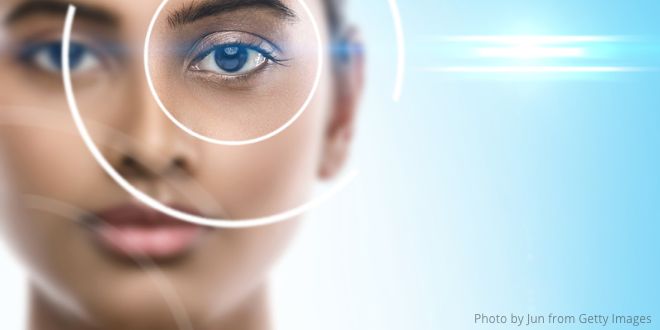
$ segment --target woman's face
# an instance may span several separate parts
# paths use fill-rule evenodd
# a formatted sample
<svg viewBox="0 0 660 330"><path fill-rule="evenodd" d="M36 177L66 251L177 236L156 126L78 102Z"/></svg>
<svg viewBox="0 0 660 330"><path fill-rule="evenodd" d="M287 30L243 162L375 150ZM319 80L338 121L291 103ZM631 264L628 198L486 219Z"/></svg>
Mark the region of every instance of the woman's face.
<svg viewBox="0 0 660 330"><path fill-rule="evenodd" d="M4 0L0 9L5 18L0 36L0 87L0 171L7 179L2 188L8 191L10 209L4 217L9 240L29 266L36 289L77 316L117 328L159 316L164 325L172 322L167 296L173 296L199 326L221 317L262 285L268 268L290 238L297 221L246 230L209 229L190 226L153 212L130 197L100 168L82 142L70 116L61 81L60 52L66 2L43 0ZM331 176L341 164L349 141L353 102L336 91L332 69L324 65L319 87L304 114L281 134L258 144L233 147L205 143L185 133L161 112L150 92L143 67L144 36L160 0L76 0L77 12L72 35L70 63L78 105L94 141L114 168L140 190L167 205L211 218L246 219L279 213L306 202L315 180ZM298 111L310 92L316 73L318 45L309 16L298 1L171 0L155 23L149 50L149 69L158 95L173 116L194 131L216 139L239 140L255 138L279 128ZM322 0L306 0L327 46L329 37ZM325 51L325 64L331 62Z"/></svg>

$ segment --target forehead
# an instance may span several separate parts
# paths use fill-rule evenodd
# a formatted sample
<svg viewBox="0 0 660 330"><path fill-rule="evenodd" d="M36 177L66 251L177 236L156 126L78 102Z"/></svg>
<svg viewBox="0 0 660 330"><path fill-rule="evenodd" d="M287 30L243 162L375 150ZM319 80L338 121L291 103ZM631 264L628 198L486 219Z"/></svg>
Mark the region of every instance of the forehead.
<svg viewBox="0 0 660 330"><path fill-rule="evenodd" d="M126 24L130 21L141 20L149 20L164 1L160 0L73 0L69 1L63 0L4 0L0 5L4 11L9 11L14 7L29 6L50 5L55 6L59 5L65 7L69 4L73 4L79 7L105 13L117 17L119 22ZM163 16L172 11L188 8L202 4L202 5L226 7L239 7L243 10L272 8L279 7L289 8L294 13L300 15L305 15L303 4L308 6L315 16L323 13L324 9L323 0L168 0L163 12Z"/></svg>

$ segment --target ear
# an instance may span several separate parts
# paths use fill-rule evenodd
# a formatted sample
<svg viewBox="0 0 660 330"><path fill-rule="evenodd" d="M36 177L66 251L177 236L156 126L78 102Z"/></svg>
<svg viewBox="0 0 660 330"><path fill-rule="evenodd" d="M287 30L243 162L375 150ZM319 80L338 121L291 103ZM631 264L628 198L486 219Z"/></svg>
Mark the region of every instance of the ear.
<svg viewBox="0 0 660 330"><path fill-rule="evenodd" d="M325 142L319 172L320 179L330 179L340 172L348 157L353 139L358 106L363 89L364 81L364 70L365 70L363 46L356 28L349 28L340 40L338 47L332 47L339 50L332 52L334 67L334 101L328 117Z"/></svg>

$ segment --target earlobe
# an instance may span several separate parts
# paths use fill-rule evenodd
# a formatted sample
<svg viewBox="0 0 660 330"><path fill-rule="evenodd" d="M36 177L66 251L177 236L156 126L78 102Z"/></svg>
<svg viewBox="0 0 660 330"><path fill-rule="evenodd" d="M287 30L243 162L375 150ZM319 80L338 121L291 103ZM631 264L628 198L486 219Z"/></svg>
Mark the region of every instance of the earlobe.
<svg viewBox="0 0 660 330"><path fill-rule="evenodd" d="M340 172L348 157L353 138L358 107L364 84L364 56L363 47L356 29L352 28L345 33L340 46L341 52L334 61L335 101L330 111L326 133L325 148L319 171L320 179L330 179Z"/></svg>

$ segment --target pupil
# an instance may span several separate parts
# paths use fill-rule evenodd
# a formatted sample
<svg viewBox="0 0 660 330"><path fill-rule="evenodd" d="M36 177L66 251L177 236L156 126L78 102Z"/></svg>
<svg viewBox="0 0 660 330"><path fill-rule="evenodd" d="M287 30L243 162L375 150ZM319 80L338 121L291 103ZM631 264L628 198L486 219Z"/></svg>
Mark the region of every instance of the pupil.
<svg viewBox="0 0 660 330"><path fill-rule="evenodd" d="M244 67L247 62L248 58L248 49L244 47L238 46L228 46L220 49L215 52L215 60L217 65L223 70L230 73L234 73L240 71Z"/></svg>

